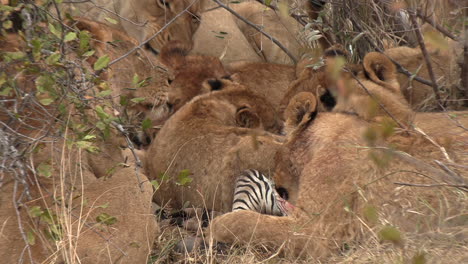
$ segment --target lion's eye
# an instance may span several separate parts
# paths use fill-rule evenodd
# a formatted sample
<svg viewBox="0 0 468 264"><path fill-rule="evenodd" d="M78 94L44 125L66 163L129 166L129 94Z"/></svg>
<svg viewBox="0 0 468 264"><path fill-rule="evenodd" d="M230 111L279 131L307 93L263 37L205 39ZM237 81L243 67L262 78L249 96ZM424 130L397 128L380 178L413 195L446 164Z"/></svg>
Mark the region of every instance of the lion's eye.
<svg viewBox="0 0 468 264"><path fill-rule="evenodd" d="M166 1L168 0L159 0L159 2L161 6L166 6L164 7L169 8L170 6L169 2Z"/></svg>

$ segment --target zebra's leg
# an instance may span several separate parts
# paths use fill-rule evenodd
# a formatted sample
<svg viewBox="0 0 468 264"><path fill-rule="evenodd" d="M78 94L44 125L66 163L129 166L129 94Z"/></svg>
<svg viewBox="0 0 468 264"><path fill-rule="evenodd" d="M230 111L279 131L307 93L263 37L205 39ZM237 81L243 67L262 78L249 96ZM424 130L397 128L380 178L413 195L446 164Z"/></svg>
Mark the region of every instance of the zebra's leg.
<svg viewBox="0 0 468 264"><path fill-rule="evenodd" d="M281 251L287 255L296 256L306 256L318 258L323 257L330 253L326 246L327 242L321 239L318 235L313 233L307 221L303 222L297 218L289 216L285 217L266 215L251 211L243 210L225 214L215 218L208 228L209 235L217 242L228 243L237 243L253 245L265 245Z"/></svg>

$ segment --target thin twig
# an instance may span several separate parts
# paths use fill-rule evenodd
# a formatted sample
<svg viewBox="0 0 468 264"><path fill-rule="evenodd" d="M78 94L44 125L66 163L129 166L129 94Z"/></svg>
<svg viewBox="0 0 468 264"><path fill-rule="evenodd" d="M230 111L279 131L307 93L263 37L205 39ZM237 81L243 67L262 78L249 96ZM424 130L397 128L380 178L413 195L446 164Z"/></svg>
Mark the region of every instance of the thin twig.
<svg viewBox="0 0 468 264"><path fill-rule="evenodd" d="M394 182L394 184L399 185L417 187L455 187L465 192L468 192L468 185L464 185L448 184L444 183L438 184L414 184L410 183Z"/></svg>
<svg viewBox="0 0 468 264"><path fill-rule="evenodd" d="M414 126L415 131L416 131L422 135L430 142L435 146L439 148L446 159L451 163L453 163L453 161L448 154L448 153L445 148L440 145L434 140L430 137L421 129L415 125Z"/></svg>
<svg viewBox="0 0 468 264"><path fill-rule="evenodd" d="M222 3L218 0L212 0L220 6L225 9L232 14L242 21L255 29L262 34L268 38L282 50L289 56L294 63L295 64L298 62L297 58L287 49L276 39L261 29L260 27L241 16L239 14L229 7Z"/></svg>
<svg viewBox="0 0 468 264"><path fill-rule="evenodd" d="M139 158L135 151L134 145L133 144L129 136L127 131L124 129L122 125L117 123L113 120L111 123L125 138L127 143L127 145L135 159L136 166L135 167L135 172L139 186L140 189L143 193L143 190L142 186L144 182L141 179L139 174L139 170L142 166L141 160Z"/></svg>
<svg viewBox="0 0 468 264"><path fill-rule="evenodd" d="M14 186L13 195L12 200L13 198L13 204L17 218L19 231L23 240L25 244L25 249L28 253L29 258L31 263L34 263L29 243L23 227L22 221L21 214L19 210L19 205L16 199L17 199L17 194L19 181L15 179ZM18 263L23 263L23 253Z"/></svg>
<svg viewBox="0 0 468 264"><path fill-rule="evenodd" d="M443 110L443 105L442 105L438 87L435 75L433 71L432 63L425 44L423 36L421 32L417 21L416 18L415 12L409 11L408 10L410 18L413 25L416 36L420 47L427 66L427 69L432 82L432 86L435 97L438 104L441 109Z"/></svg>
<svg viewBox="0 0 468 264"><path fill-rule="evenodd" d="M461 39L454 35L449 31L435 22L432 18L425 15L419 10L417 10L416 15L423 20L428 23L440 32L446 36L452 39L453 40L458 41ZM412 11L408 11L408 13L410 12Z"/></svg>
<svg viewBox="0 0 468 264"><path fill-rule="evenodd" d="M394 63L397 68L398 72L399 72L413 79L414 80L419 82L428 86L432 85L431 81L429 81L416 75L412 73L392 58L385 54L383 50L368 37L367 34L364 34L364 38L375 48L375 50L383 54L390 60ZM351 16L350 20L351 20L353 24L359 32L364 32L363 30L357 22Z"/></svg>
<svg viewBox="0 0 468 264"><path fill-rule="evenodd" d="M400 128L405 129L407 128L398 120L397 120L395 116L393 116L379 100L367 89L364 85L356 76L352 75L353 78L357 81L360 86L374 101L378 103L378 104L391 119L395 121Z"/></svg>

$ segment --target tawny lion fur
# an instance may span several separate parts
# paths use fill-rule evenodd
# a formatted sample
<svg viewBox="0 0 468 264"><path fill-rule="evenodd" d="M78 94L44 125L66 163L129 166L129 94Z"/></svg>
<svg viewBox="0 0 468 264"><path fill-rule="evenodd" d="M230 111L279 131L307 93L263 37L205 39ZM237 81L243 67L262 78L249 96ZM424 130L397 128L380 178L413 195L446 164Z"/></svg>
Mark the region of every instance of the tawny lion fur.
<svg viewBox="0 0 468 264"><path fill-rule="evenodd" d="M200 22L200 13L203 8L204 0L135 0L131 1L123 0L96 0L95 4L86 2L82 3L69 3L63 4L62 8L74 16L85 17L92 20L104 23L119 30L124 30L127 34L141 43L162 30L157 36L148 43L152 50L159 51L169 40L178 40L190 46L194 45L193 44L192 38L199 26ZM163 29L169 21L181 13L184 13L172 23Z"/></svg>
<svg viewBox="0 0 468 264"><path fill-rule="evenodd" d="M202 21L199 29L194 36L195 45L193 51L195 53L220 57L224 63L228 63L243 60L253 62L267 62L281 64L294 64L289 56L268 38L249 25L234 16L223 8L205 12L202 16ZM305 53L306 49L304 42L300 37L299 33L303 27L294 18L287 16L282 16L280 12L269 9L260 3L252 1L229 5L234 11L251 22L259 26L266 32L278 40L296 59L300 59L301 55Z"/></svg>
<svg viewBox="0 0 468 264"><path fill-rule="evenodd" d="M360 90L361 86L352 76L346 75L336 83L338 91L337 106L342 106L331 113L319 113L314 120L314 95L300 92L290 105L286 120L293 118L292 124L297 124L297 129L291 133L278 165L274 178L277 185L289 191L290 202L298 206L288 217L263 215L250 211L231 212L214 219L208 231L216 241L231 243L237 242L253 244L259 243L283 249L286 254L324 260L334 254L338 254L345 244L352 248L363 239L377 233L384 225L393 225L402 232L416 232L434 229L438 225L446 225L443 219L466 212L465 198L457 196L457 190L447 187L422 188L396 185L395 182L422 184L434 184L446 182L462 184L467 171L461 167L450 167L458 176L451 176L435 164L434 159L444 163L467 164L466 145L468 133L444 114L417 114L414 121L408 117L408 106L398 109L402 96L399 91L394 67L382 54L371 53L364 60L364 68L368 74L357 75L358 80L387 107L396 102L388 111L408 129L395 128L392 133L385 129L386 122L392 122L384 112L374 110L374 115L365 112L375 108ZM424 131L438 146L414 130L409 125L415 125ZM455 119L466 127L468 119L465 111ZM369 216L368 210L377 210L375 217ZM444 124L442 135L439 124ZM442 198L447 204L440 203Z"/></svg>
<svg viewBox="0 0 468 264"><path fill-rule="evenodd" d="M155 193L155 200L160 204L164 205L168 204L175 208L181 208L187 201L192 206L227 212L231 210L235 178L243 169L254 168L268 174L273 167L273 160L276 149L282 138L266 131L278 131L278 124L274 109L266 100L243 86L226 80L222 80L223 89L198 96L175 113L164 125L149 148L147 156L147 168L150 173L150 178L159 181L159 187ZM194 180L186 186L178 185L178 175L184 170L188 170L189 176Z"/></svg>
<svg viewBox="0 0 468 264"><path fill-rule="evenodd" d="M460 80L459 66L457 64L457 60L456 51L449 47L445 50L436 49L428 46L429 55L431 60L433 69L437 82L439 88L439 92L443 102L447 102L447 105L453 109L457 109L457 107L460 103L455 100L460 98L460 92L458 88ZM419 111L428 111L440 109L437 103L432 86L425 85L415 80L412 80L406 75L399 73L397 78L402 92L405 97L414 110ZM426 80L431 81L428 71L428 68L420 48L398 47L386 50L384 53L411 72Z"/></svg>

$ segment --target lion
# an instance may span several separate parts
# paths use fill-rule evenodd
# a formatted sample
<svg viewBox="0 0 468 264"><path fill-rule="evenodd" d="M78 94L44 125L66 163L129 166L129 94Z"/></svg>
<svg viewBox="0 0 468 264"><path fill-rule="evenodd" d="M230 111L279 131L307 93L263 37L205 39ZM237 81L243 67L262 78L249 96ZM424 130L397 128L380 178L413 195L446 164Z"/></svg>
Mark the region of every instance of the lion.
<svg viewBox="0 0 468 264"><path fill-rule="evenodd" d="M78 261L82 263L137 262L145 262L153 241L158 233L158 226L151 212L152 185L148 182L145 171L137 167L132 151L120 149L127 144L119 132L111 128L108 137L103 137L94 125L100 121L95 112L97 100L102 105L109 102L95 95L101 91L96 85L72 94L72 86L81 82L78 76L76 80L71 79L66 88L69 94L51 104L40 103L44 93L39 93L40 76L55 71L43 57L34 61L34 71L30 71L30 61L22 59L7 60L6 52L24 51L28 49L26 39L20 33L10 33L0 40L0 68L6 80L15 87L15 92L1 98L7 98L0 109L2 158L4 166L1 171L0 218L3 227L0 242L0 256L2 262L13 263L21 260L32 263L52 260L59 262ZM77 59L79 53L69 44L63 66L67 63L77 63L84 71L91 70L92 60ZM67 241L65 246L55 247L58 241ZM113 220L105 225L106 215ZM78 103L77 95L83 96ZM132 243L138 247L129 247ZM113 237L107 236L110 231Z"/></svg>
<svg viewBox="0 0 468 264"><path fill-rule="evenodd" d="M125 33L106 25L102 23L92 21L85 18L78 18L75 24L78 29L88 31L92 39L91 45L96 51L95 55L89 59L90 64L94 64L98 57L109 56L110 61L122 59L111 66L105 72L101 74L101 78L106 81L110 88L112 97L116 106L120 106L121 112L117 114L128 122L139 128L142 121L149 120L153 126L158 126L163 122L167 108L166 103L169 84L173 78L173 75L152 53L142 49L136 51L130 54L125 54L138 45L136 40ZM148 145L151 140L154 136L157 130L150 128L143 131L136 130L132 132L134 141L139 145Z"/></svg>
<svg viewBox="0 0 468 264"><path fill-rule="evenodd" d="M231 211L235 178L242 170L252 167L266 174L273 168L273 158L277 148L281 143L282 137L271 133L279 131L279 124L273 108L265 99L243 86L228 80L217 80L219 89L196 97L177 111L173 116L167 120L148 149L146 164L150 179L158 182L159 186L156 191L154 197L157 203L163 205L167 204L174 208L181 208L188 203L190 206L223 212Z"/></svg>
<svg viewBox="0 0 468 264"><path fill-rule="evenodd" d="M296 64L283 50L266 37L246 23L235 17L226 10L221 8L206 12L202 14L202 21L199 29L194 36L194 53L215 56L221 58L224 63L228 63L242 60L253 62L267 62L279 64ZM287 16L282 16L278 12L266 7L262 4L254 1L232 4L230 6L235 12L249 21L259 26L267 33L276 39L298 60L307 50L303 41L299 35L303 27L294 18ZM319 10L323 8L324 2L320 1L320 5L312 5L307 1L312 19L316 18Z"/></svg>
<svg viewBox="0 0 468 264"><path fill-rule="evenodd" d="M210 91L220 89L221 83L217 80L226 79L230 79L230 75L225 69L223 65L219 59L211 56L193 55L188 54L191 48L178 41L172 41L163 47L160 57L161 62L170 69L173 75L168 89L167 100L167 110L165 116L167 117L175 112L192 99L198 95L210 92Z"/></svg>
<svg viewBox="0 0 468 264"><path fill-rule="evenodd" d="M217 80L223 79L235 81L257 93L265 98L276 108L279 104L285 93L289 83L296 79L296 67L291 65L242 61L228 64L224 66L218 58L212 56L189 54L190 48L177 41L170 41L162 50L159 58L164 65L170 69L174 76L168 89L166 118L168 117L179 109L193 98L199 95L207 93L217 89Z"/></svg>
<svg viewBox="0 0 468 264"><path fill-rule="evenodd" d="M457 60L456 51L450 47L445 50L433 48L428 45L428 49L434 73L436 78L440 96L444 105L456 110L460 103L455 100L460 98L461 91L457 88L459 84L460 80L459 68L457 64ZM403 73L398 73L398 79L402 93L415 111L432 111L440 108L436 100L432 86L426 85L412 79ZM431 81L426 62L420 48L401 47L397 47L385 50L385 54L408 70L412 73L426 80Z"/></svg>
<svg viewBox="0 0 468 264"><path fill-rule="evenodd" d="M370 53L364 58L363 71L356 76L346 72L335 84L337 105L332 112L317 113L315 95L305 92L296 94L286 112L289 128L288 137L273 178L277 186L287 190L290 202L297 207L285 217L263 215L250 211L238 211L225 214L214 219L209 228L209 233L217 242L260 244L282 249L286 255L308 257L323 261L347 248L353 248L365 239L378 233L382 241L388 240L400 245L404 242L399 232L422 232L435 229L448 224L441 224L439 219L450 219L466 212L463 201L458 200L456 189L440 186L445 184L454 185L462 184L467 174L466 168L455 166L443 167L449 164L467 164L465 145L468 139L468 133L462 128L468 124L467 112L462 113L454 120L447 120L448 116L443 113L428 113L415 117L408 104L400 110L402 94L399 89L395 67L386 57L378 53ZM389 231L399 235L389 237ZM376 110L376 105L387 109ZM362 91L364 86L371 95ZM435 186L430 188L409 186ZM442 136L440 123L444 124ZM444 165L438 166L435 160ZM448 204L439 203L440 199Z"/></svg>
<svg viewBox="0 0 468 264"><path fill-rule="evenodd" d="M120 30L124 30L128 35L135 39L140 43L155 35L157 36L151 40L146 44L146 48L155 53L159 53L160 49L170 40L178 40L188 45L192 46L193 42L192 38L200 24L200 17L199 13L202 11L205 0L158 0L154 1L144 0L131 1L121 0L99 0L92 3L88 2L63 4L63 9L75 16L84 17L99 22L106 23L107 25Z"/></svg>

